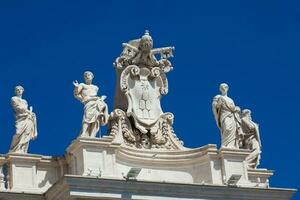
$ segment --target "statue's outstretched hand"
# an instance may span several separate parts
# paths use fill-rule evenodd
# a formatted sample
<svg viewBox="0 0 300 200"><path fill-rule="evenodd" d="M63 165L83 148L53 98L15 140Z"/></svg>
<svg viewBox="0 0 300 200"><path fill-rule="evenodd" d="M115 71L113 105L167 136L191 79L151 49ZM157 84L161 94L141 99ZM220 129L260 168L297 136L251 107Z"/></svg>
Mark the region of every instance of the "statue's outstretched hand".
<svg viewBox="0 0 300 200"><path fill-rule="evenodd" d="M74 82L73 80L73 85L76 87L80 86L79 85L78 81L76 79Z"/></svg>

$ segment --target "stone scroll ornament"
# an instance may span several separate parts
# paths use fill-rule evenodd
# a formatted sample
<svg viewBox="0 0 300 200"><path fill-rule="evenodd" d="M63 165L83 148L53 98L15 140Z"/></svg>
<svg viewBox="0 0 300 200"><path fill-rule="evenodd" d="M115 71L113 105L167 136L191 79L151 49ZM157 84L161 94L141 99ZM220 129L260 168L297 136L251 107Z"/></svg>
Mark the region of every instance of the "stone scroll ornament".
<svg viewBox="0 0 300 200"><path fill-rule="evenodd" d="M16 132L12 140L9 152L12 153L27 153L28 151L29 143L31 139L35 139L37 136L37 122L35 113L33 112L33 108L30 106L28 109L28 104L26 100L22 98L22 95L25 89L21 86L16 86L15 89L15 94L16 95L11 98L11 104L15 113L16 123L15 121Z"/></svg>
<svg viewBox="0 0 300 200"><path fill-rule="evenodd" d="M110 134L114 136L120 136L126 145L147 149L154 148L179 149L183 148L183 143L177 137L173 129L173 114L168 112L164 113L161 107L160 100L162 96L168 94L168 80L165 74L173 69L171 63L168 59L173 56L172 53L175 47L153 48L153 41L147 30L142 38L123 43L123 51L120 56L116 60L114 64L117 74L117 84L115 98L115 108L110 117ZM155 58L157 54L160 54L160 59Z"/></svg>

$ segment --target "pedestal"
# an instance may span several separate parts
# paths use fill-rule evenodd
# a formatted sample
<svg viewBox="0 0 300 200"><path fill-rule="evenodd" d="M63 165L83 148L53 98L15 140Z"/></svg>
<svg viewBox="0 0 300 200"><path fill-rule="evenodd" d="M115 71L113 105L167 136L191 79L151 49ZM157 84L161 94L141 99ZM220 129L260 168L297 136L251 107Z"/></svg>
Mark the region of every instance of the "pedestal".
<svg viewBox="0 0 300 200"><path fill-rule="evenodd" d="M6 183L5 178L6 178L4 172L5 168L6 160L4 157L0 157L0 190L6 190L5 181Z"/></svg>
<svg viewBox="0 0 300 200"><path fill-rule="evenodd" d="M9 171L10 171L9 184L11 190L16 191L29 191L38 190L37 171L37 164L42 158L42 156L38 155L29 154L25 154L9 153L7 156Z"/></svg>
<svg viewBox="0 0 300 200"><path fill-rule="evenodd" d="M256 187L260 187L269 188L269 178L273 175L273 171L272 170L262 169L248 169L248 176L249 180L252 184L252 186Z"/></svg>
<svg viewBox="0 0 300 200"><path fill-rule="evenodd" d="M237 185L242 185L249 184L248 177L247 167L246 158L250 153L251 152L247 150L235 149L221 148L219 152L220 158L221 158L222 168L222 174L223 184L228 184L228 181L231 177L236 176L241 176L239 180L234 184Z"/></svg>
<svg viewBox="0 0 300 200"><path fill-rule="evenodd" d="M78 138L72 142L72 144L68 147L67 152L67 160L69 167L69 173L74 175L93 176L101 177L102 176L113 176L115 173L115 148L111 146L112 137L104 137L100 139L98 138Z"/></svg>

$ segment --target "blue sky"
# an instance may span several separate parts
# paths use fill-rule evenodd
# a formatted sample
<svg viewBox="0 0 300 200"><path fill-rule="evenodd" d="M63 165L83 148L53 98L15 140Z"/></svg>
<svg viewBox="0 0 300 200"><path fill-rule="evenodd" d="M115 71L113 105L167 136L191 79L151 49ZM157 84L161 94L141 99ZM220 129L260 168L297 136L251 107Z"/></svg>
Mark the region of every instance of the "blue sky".
<svg viewBox="0 0 300 200"><path fill-rule="evenodd" d="M161 1L32 1L0 1L0 132L1 136L0 153L7 153L14 130L14 117L10 104L10 99L14 94L14 86L20 84L25 88L24 96L37 114L39 135L36 141L31 142L29 152L46 155L63 155L66 148L79 133L82 117L82 106L73 96L72 80L82 81L82 74L86 69L95 73L95 84L99 85L101 95L108 95L107 102L111 112L113 103L115 79L115 75L112 63L122 50L121 43L141 36L145 29L149 29L156 47L172 45L176 47L172 61L175 69L168 74L169 84L169 94L162 98L163 110L173 112L175 116L175 131L188 147L198 147L210 143L220 145L220 133L215 123L211 109L211 98L218 93L218 85L222 82L227 82L230 87L229 94L241 108L248 108L252 110L253 120L260 124L260 128L263 148L261 167L276 170L270 181L271 186L298 188L300 182L299 169L299 137L300 89L299 85L300 65L300 3L296 1Z"/></svg>

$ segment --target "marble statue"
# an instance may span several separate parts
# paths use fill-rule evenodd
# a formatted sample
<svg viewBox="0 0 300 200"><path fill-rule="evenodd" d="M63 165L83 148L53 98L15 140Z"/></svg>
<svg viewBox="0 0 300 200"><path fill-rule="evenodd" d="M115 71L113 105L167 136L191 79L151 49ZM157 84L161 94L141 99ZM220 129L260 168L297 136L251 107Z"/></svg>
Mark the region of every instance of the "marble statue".
<svg viewBox="0 0 300 200"><path fill-rule="evenodd" d="M22 97L24 90L20 85L15 88L15 96L10 99L16 118L16 133L13 137L9 154L0 154L0 200L4 199L17 200L21 199L40 200L91 199L132 199L142 199L146 200L155 199L178 199L193 200L197 199L256 200L260 199L285 200L291 199L292 195L297 190L273 188L269 186L269 179L273 174L273 170L263 169L257 169L261 158L261 142L258 124L252 121L250 109L240 109L228 95L229 86L225 83L220 84L218 94L212 99L212 109L216 122L221 134L221 149L214 144L209 144L194 148L184 147L183 143L176 135L173 127L174 121L174 115L170 112L165 112L161 103L163 97L169 93L168 73L173 69L171 59L174 47L154 48L154 42L148 30L140 38L123 42L121 53L114 63L117 82L114 103L114 109L108 115L108 107L105 101L106 96L101 96L98 86L93 82L94 76L92 72L88 71L83 73L84 82L73 81L74 97L82 103L84 107L80 134L66 149L63 156L47 156L36 154L27 154L29 141L37 137L36 115ZM204 134L201 124L186 123L185 126L193 126L197 133ZM101 138L96 135L101 132L101 126L107 124L107 134ZM187 109L185 115L187 120L198 116L192 116ZM177 106L185 107L184 102L180 102ZM297 164L294 159L288 163ZM55 138L58 143L60 138Z"/></svg>
<svg viewBox="0 0 300 200"><path fill-rule="evenodd" d="M162 148L175 149L182 148L182 144L176 136L172 126L174 117L172 113L162 111L160 100L162 96L168 94L168 82L166 74L173 69L171 62L168 59L173 56L174 47L153 48L153 40L148 31L145 31L145 34L139 39L132 40L123 44L123 50L121 54L114 63L117 75L117 84L114 105L114 110L111 116L110 135L116 135L121 134L126 144L141 148ZM155 56L160 53L160 57Z"/></svg>
<svg viewBox="0 0 300 200"><path fill-rule="evenodd" d="M108 106L104 101L106 98L106 96L100 96L102 97L97 96L99 88L95 85L91 84L94 77L93 73L89 71L84 72L84 77L85 83L78 83L77 79L73 83L74 87L74 94L75 98L79 100L80 102L84 104L84 113L82 122L82 126L80 134L80 137L90 137L95 138L97 133L100 131L100 126L106 125L108 121Z"/></svg>
<svg viewBox="0 0 300 200"><path fill-rule="evenodd" d="M37 123L36 116L31 105L28 109L28 104L26 100L22 98L22 95L25 89L21 86L16 86L15 89L15 94L16 95L11 98L11 104L13 108L15 113L16 123L15 122L16 131L15 135L13 137L12 142L10 148L10 152L17 153L27 153L28 151L29 143L31 139L35 139L37 136Z"/></svg>
<svg viewBox="0 0 300 200"><path fill-rule="evenodd" d="M248 156L246 160L249 168L256 168L259 164L260 160L261 148L261 142L260 137L258 124L252 121L251 112L249 109L244 109L242 112L241 126L244 134L243 137L243 148L251 150L251 154Z"/></svg>
<svg viewBox="0 0 300 200"><path fill-rule="evenodd" d="M229 88L229 87L226 83L222 83L219 88L222 95L218 95L213 98L212 108L217 125L219 128L221 132L221 145L222 147L233 148L239 148L239 140L241 136L242 135L243 135L241 128L240 108L237 106L235 106L234 101L227 95Z"/></svg>

